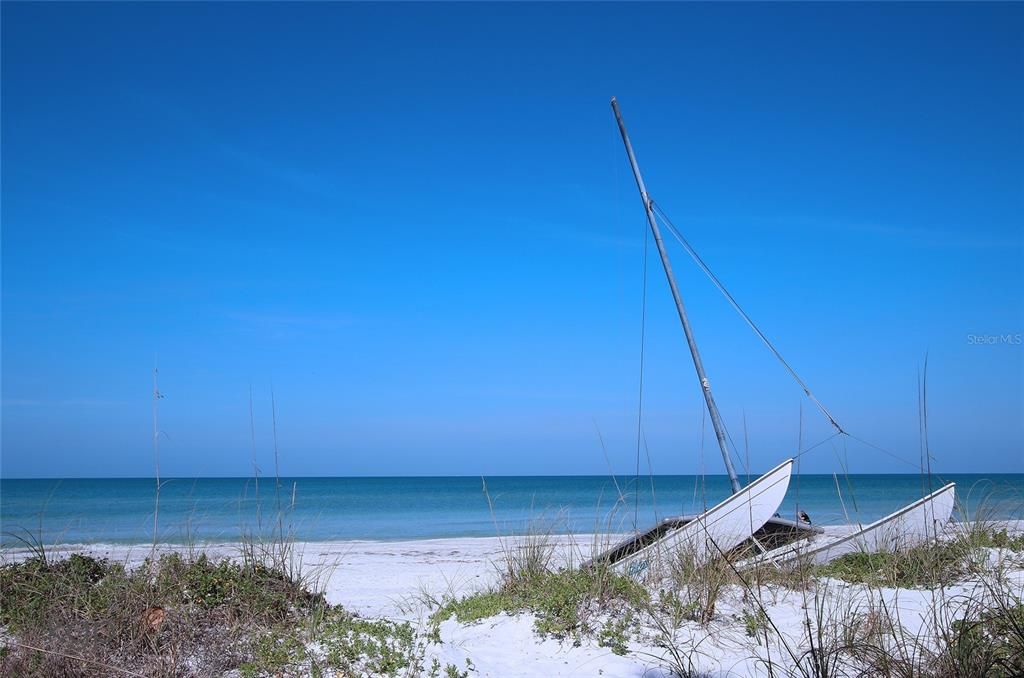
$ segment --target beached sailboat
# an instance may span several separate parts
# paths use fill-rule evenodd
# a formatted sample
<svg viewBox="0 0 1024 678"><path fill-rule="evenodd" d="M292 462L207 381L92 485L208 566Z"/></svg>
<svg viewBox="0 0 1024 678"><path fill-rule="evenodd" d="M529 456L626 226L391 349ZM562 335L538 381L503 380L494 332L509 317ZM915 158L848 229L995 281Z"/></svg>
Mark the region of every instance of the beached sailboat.
<svg viewBox="0 0 1024 678"><path fill-rule="evenodd" d="M612 98L611 103L651 230L676 307L732 488L732 495L719 504L699 515L667 518L654 527L614 546L595 558L590 562L607 562L622 570L636 574L647 568L654 554L685 548L694 551L694 556L700 559L719 553L725 554L760 531L763 535L782 533L814 533L816 529L798 521L784 519L776 515L787 490L794 460L789 459L743 488L732 464L728 449L725 429L712 392L671 266L654 212L653 203L648 194L633 151L616 99Z"/></svg>
<svg viewBox="0 0 1024 678"><path fill-rule="evenodd" d="M652 558L687 548L698 560L725 553L747 542L762 554L746 563L769 559L777 562L806 555L822 562L854 550L891 550L915 545L935 536L937 527L949 520L953 508L954 488L952 484L878 521L841 538L828 538L820 527L812 527L802 514L791 520L776 513L785 496L792 471L793 459L789 459L743 488L732 463L727 444L727 435L710 386L660 232L654 204L647 191L617 101L613 96L611 104L648 221L675 304L733 492L726 500L697 516L680 516L665 518L652 528L626 539L589 561L588 565L603 562L632 575L639 575L650 567ZM698 262L713 279L736 309L781 362L836 429L836 436L846 433L816 398L768 340L698 258Z"/></svg>
<svg viewBox="0 0 1024 678"><path fill-rule="evenodd" d="M773 563L780 566L798 562L821 565L849 553L893 553L922 544L938 536L950 520L955 502L955 483L949 483L938 490L866 526L861 527L848 534L829 537L817 535L791 543L747 560L739 565L743 568L751 567L764 563Z"/></svg>
<svg viewBox="0 0 1024 678"><path fill-rule="evenodd" d="M701 515L691 518L666 518L653 530L649 530L638 538L627 539L606 552L600 559L612 563L614 568L635 578L642 577L648 570L658 570L655 566L660 559L682 554L696 562L702 562L727 553L748 539L773 517L786 494L793 468L793 460L789 459Z"/></svg>

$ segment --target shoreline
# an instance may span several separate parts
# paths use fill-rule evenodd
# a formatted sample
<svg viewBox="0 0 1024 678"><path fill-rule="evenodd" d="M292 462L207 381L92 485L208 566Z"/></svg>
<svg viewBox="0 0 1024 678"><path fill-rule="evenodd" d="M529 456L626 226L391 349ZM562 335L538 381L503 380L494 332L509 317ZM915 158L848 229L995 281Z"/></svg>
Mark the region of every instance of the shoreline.
<svg viewBox="0 0 1024 678"><path fill-rule="evenodd" d="M302 572L313 577L323 589L329 603L342 605L365 616L412 620L418 615L410 615L408 601L426 591L436 594L464 595L483 590L499 581L503 549L514 548L530 535L510 535L499 537L462 537L385 541L366 540L296 541L290 543L296 563ZM141 565L151 554L152 544L98 543L45 545L46 551L60 557L78 554L120 562L129 568ZM554 564L560 567L578 564L626 534L550 535ZM214 559L235 559L240 556L244 541L186 544L157 543L155 553L204 553ZM30 548L0 548L0 563L19 562L35 554ZM1024 520L995 520L986 522L992 529L1024 534ZM854 527L850 525L824 526L827 534L840 535ZM948 532L966 523L950 522Z"/></svg>
<svg viewBox="0 0 1024 678"><path fill-rule="evenodd" d="M312 539L306 540L294 539L291 543L328 546L337 545L389 545L461 542L485 542L489 540L498 542L529 537L531 533L511 533L503 535L430 537L397 539ZM75 542L43 542L45 548L71 552L83 552L90 549L111 551L152 548L152 541L115 542L111 541L79 541ZM244 540L210 540L180 541L162 540L157 543L157 551L174 550L238 547ZM591 532L563 533L553 532L547 535L553 540L589 543L596 537L613 542L631 535L631 530L611 533L595 533ZM1024 519L1001 519L983 520L985 525L998 529L1024 532ZM838 535L853 528L855 524L816 524L828 534ZM0 545L0 555L30 551L24 546ZM973 520L950 520L948 529L953 530L958 525L971 525Z"/></svg>

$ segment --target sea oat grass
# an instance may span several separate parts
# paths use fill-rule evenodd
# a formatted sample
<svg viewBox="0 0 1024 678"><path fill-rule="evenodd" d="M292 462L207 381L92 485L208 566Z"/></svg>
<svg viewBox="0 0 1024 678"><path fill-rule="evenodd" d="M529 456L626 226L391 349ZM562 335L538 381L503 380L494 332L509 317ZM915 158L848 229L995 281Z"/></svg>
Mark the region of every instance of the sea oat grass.
<svg viewBox="0 0 1024 678"><path fill-rule="evenodd" d="M698 622L703 625L709 624L715 616L719 600L729 586L739 582L735 568L726 557L699 558L687 550L680 550L670 556L668 568L670 590L681 600L685 618Z"/></svg>

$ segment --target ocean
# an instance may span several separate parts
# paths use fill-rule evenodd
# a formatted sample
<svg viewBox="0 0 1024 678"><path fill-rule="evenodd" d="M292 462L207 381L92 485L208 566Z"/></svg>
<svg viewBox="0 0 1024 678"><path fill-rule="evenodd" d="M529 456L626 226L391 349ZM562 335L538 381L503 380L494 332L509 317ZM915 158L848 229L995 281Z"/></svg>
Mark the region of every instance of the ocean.
<svg viewBox="0 0 1024 678"><path fill-rule="evenodd" d="M282 478L277 488L273 478L260 478L258 490L252 478L165 478L160 493L158 539L167 543L236 542L243 534L266 533L277 526L279 505L282 525L301 541L398 540L521 534L531 530L584 533L628 531L669 515L697 513L729 495L726 476L668 476L615 478L608 476L502 476L498 477L436 477ZM0 545L11 548L27 537L49 543L145 543L153 540L154 479L0 479ZM927 478L904 474L838 476L839 492L833 475L795 475L780 514L792 517L798 508L807 512L816 524L838 524L850 521L871 522L929 492ZM957 482L960 510L969 518L981 507L988 518L1024 518L1024 474L958 475L932 478L931 490L947 481Z"/></svg>

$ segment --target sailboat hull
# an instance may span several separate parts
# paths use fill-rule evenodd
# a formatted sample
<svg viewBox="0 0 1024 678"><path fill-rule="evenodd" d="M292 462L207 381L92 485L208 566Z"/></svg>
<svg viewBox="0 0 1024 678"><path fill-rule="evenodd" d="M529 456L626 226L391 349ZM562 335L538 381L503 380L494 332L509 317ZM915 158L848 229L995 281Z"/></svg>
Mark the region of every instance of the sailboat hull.
<svg viewBox="0 0 1024 678"><path fill-rule="evenodd" d="M598 562L609 562L616 571L639 579L656 570L663 560L681 553L692 555L695 562L705 562L715 556L726 553L749 538L775 514L785 496L791 476L793 460L789 459L776 467L719 504L691 520L681 521L666 520L651 530L618 544L593 560L591 564Z"/></svg>
<svg viewBox="0 0 1024 678"><path fill-rule="evenodd" d="M942 488L897 511L850 534L837 538L823 535L793 543L744 562L743 567L769 562L779 565L800 561L812 564L825 564L845 554L859 552L896 552L917 546L937 537L951 517L955 502L955 483L950 483Z"/></svg>

